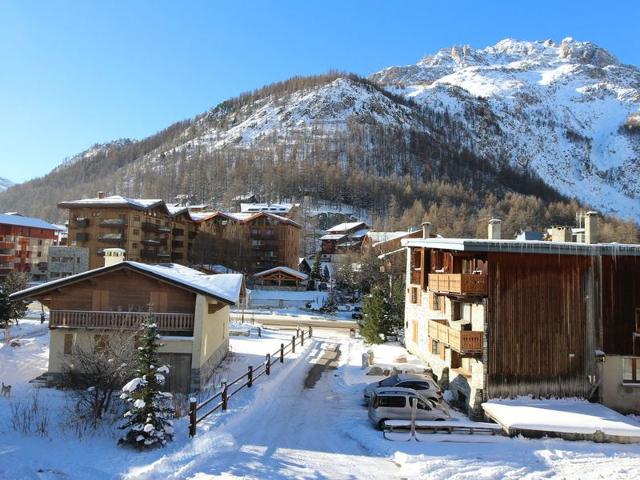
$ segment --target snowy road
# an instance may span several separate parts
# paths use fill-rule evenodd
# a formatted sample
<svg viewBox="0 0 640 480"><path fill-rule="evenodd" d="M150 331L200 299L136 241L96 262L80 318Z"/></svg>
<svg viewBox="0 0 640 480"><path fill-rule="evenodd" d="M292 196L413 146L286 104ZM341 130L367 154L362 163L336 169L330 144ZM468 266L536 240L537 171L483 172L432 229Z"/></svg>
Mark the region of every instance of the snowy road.
<svg viewBox="0 0 640 480"><path fill-rule="evenodd" d="M176 478L192 477L200 480L213 477L274 479L279 478L337 479L394 478L399 470L385 454L377 455L349 432L349 424L356 417L366 422L366 410L362 407L360 399L344 395L335 381L340 374L336 367L339 348L348 348L348 342L337 339L314 339L301 358L272 384L264 383L262 392L256 394L255 405L246 410L233 414L222 426L204 433L198 440L216 442L215 452L201 452L188 463L189 467L185 470L183 457L158 462L149 472L131 471L132 477L147 473L150 478L165 476ZM309 389L309 373L318 362L327 361L327 367L313 386Z"/></svg>

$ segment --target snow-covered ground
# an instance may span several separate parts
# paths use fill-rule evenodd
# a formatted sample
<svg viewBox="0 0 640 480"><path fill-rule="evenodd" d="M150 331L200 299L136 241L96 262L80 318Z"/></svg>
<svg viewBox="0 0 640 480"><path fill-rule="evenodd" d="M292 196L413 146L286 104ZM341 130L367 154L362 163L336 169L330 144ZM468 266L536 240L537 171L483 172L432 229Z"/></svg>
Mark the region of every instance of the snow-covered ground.
<svg viewBox="0 0 640 480"><path fill-rule="evenodd" d="M362 387L380 377L367 376L361 366L361 356L367 349L360 340L325 330L282 364L275 364L271 377L260 377L253 389L246 389L230 400L230 411L209 417L200 425L195 439L188 439L186 419L176 421L176 438L167 448L141 453L116 447L117 430L110 425L80 439L68 427L67 401L64 392L41 388L39 402L48 406L50 421L47 436L26 435L11 428L11 404L30 400L35 389L26 382L46 369L48 333L37 321L24 321L14 337L21 335L20 346L0 345L0 380L11 380L14 389L10 399L0 398L0 479L98 479L125 478L133 479L288 478L318 479L363 478L491 479L508 478L598 478L617 479L636 478L640 463L640 446L484 436L435 434L423 442L390 442L369 424L366 409L362 405ZM246 371L247 365L262 362L266 353L275 351L283 341L290 340L291 331L264 330L261 338L253 331L250 337L232 337L231 354L218 373L218 379L231 378ZM375 363L419 367L419 363L399 346L386 345L374 348ZM341 355L312 382L307 382L323 358L336 358L338 349Z"/></svg>

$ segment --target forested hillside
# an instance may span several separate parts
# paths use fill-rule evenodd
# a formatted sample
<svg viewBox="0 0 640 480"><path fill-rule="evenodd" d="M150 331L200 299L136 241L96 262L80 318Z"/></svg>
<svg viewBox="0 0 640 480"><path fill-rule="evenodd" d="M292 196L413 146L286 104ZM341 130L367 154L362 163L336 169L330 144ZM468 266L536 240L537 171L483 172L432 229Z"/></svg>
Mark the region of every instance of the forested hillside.
<svg viewBox="0 0 640 480"><path fill-rule="evenodd" d="M550 188L532 169L488 156L480 156L469 150L463 123L445 111L418 104L408 98L390 93L371 81L353 75L334 72L321 76L293 78L229 100L191 120L180 122L142 141L123 140L96 146L67 161L47 175L0 192L0 211L15 210L61 222L66 214L55 207L58 201L95 195L98 190L134 197L174 199L177 194L188 194L196 201L228 209L231 198L251 191L270 201L325 202L351 205L368 213L374 220L375 228L398 229L417 225L429 219L443 235L484 236L489 217L503 217L505 235L511 235L521 229L542 228L551 224L574 224L576 212L585 207ZM634 223L608 219L603 230L605 240L636 241L638 232ZM486 109L468 110L466 119L486 129L493 128L493 113Z"/></svg>

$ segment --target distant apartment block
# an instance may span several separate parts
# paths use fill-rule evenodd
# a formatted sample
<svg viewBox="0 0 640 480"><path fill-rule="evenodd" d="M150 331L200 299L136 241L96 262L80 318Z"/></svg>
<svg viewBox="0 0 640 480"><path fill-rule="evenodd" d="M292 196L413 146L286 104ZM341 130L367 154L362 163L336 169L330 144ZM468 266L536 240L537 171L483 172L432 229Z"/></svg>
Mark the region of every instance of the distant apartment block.
<svg viewBox="0 0 640 480"><path fill-rule="evenodd" d="M40 219L22 216L17 214L0 214L0 280L11 272L20 272L29 274L32 280L36 281L47 280L47 264L48 250L56 242L58 227Z"/></svg>
<svg viewBox="0 0 640 480"><path fill-rule="evenodd" d="M57 206L69 210L68 235L68 246L89 248L89 268L94 269L103 265L104 249L113 247L125 249L128 260L146 263L188 263L189 251L196 234L197 224L193 222L188 207L169 207L162 199L132 199L120 196L106 196L100 191L97 198L93 198L61 202Z"/></svg>
<svg viewBox="0 0 640 480"><path fill-rule="evenodd" d="M87 271L89 268L89 249L85 247L55 246L50 246L48 253L48 279L51 280L62 278Z"/></svg>

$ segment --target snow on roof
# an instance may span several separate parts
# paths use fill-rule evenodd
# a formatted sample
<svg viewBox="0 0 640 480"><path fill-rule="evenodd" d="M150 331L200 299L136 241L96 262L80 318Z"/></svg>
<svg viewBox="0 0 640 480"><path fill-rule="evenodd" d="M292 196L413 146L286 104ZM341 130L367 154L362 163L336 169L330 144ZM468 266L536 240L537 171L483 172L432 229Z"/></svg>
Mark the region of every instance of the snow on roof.
<svg viewBox="0 0 640 480"><path fill-rule="evenodd" d="M321 237L320 236L320 240L338 240L346 237L348 235L344 234L327 234Z"/></svg>
<svg viewBox="0 0 640 480"><path fill-rule="evenodd" d="M593 434L599 431L609 435L640 437L640 424L600 404L589 402L585 400L571 399L537 400L525 397L511 400L492 400L482 404L484 411L504 427L511 429L516 429L564 433Z"/></svg>
<svg viewBox="0 0 640 480"><path fill-rule="evenodd" d="M301 229L301 225L294 221L288 218L268 212L225 212L217 211L215 212L205 212L191 213L192 217L195 221L205 221L218 216L222 216L241 222L247 222L262 216L266 216L279 222L289 224Z"/></svg>
<svg viewBox="0 0 640 480"><path fill-rule="evenodd" d="M296 205L292 204L281 204L277 203L273 204L267 203L241 203L240 206L241 212L261 212L261 211L273 213L287 213Z"/></svg>
<svg viewBox="0 0 640 480"><path fill-rule="evenodd" d="M389 232L383 231L370 231L366 234L371 240L373 245L380 243L382 243L397 239L415 233L415 231L393 231Z"/></svg>
<svg viewBox="0 0 640 480"><path fill-rule="evenodd" d="M57 231L65 229L58 226L37 218L21 216L22 215L0 214L0 224L12 225L17 226L35 228L53 230Z"/></svg>
<svg viewBox="0 0 640 480"><path fill-rule="evenodd" d="M146 264L130 261L125 261L112 265L98 268L52 281L17 292L12 295L23 298L40 293L98 274L125 267L158 276L184 287L232 304L238 303L243 278L242 274L225 274L209 275L182 265L170 263L166 264Z"/></svg>
<svg viewBox="0 0 640 480"><path fill-rule="evenodd" d="M114 195L102 198L88 198L61 202L57 205L61 208L79 207L88 206L118 207L123 206L129 206L134 208L145 209L160 205L165 205L165 202L161 199L134 199L117 195Z"/></svg>
<svg viewBox="0 0 640 480"><path fill-rule="evenodd" d="M348 222L339 224L327 229L327 232L343 232L356 229L361 226L367 228L366 222Z"/></svg>
<svg viewBox="0 0 640 480"><path fill-rule="evenodd" d="M368 229L364 228L365 229L361 229L351 234L350 237L355 238L362 238L366 236L367 235Z"/></svg>
<svg viewBox="0 0 640 480"><path fill-rule="evenodd" d="M283 266L279 266L270 269L259 272L254 274L254 277L260 277L268 275L272 273L279 272L285 273L289 275L294 276L302 280L308 280L308 275L293 269L289 267Z"/></svg>
<svg viewBox="0 0 640 480"><path fill-rule="evenodd" d="M620 244L616 243L598 244L589 244L570 242L505 240L453 238L431 238L429 239L408 239L402 240L402 246L409 247L440 248L449 250L479 252L500 252L504 253L585 255L640 256L640 244Z"/></svg>

